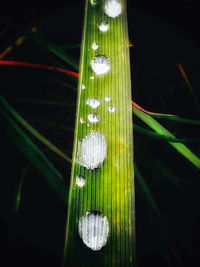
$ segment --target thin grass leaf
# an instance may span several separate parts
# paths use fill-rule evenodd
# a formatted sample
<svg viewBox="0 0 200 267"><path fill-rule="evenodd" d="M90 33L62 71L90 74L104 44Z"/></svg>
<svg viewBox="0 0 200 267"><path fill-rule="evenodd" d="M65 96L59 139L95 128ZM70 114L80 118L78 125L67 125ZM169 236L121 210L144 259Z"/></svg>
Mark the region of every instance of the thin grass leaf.
<svg viewBox="0 0 200 267"><path fill-rule="evenodd" d="M157 133L171 138L171 137L174 138L176 137L172 134L166 129L158 122L153 118L149 115L133 107L133 111L135 115L139 118ZM187 148L184 144L169 142L169 144L173 147L183 156L190 162L199 169L200 169L200 158L194 154L191 150Z"/></svg>
<svg viewBox="0 0 200 267"><path fill-rule="evenodd" d="M72 89L77 92L77 88L72 85L68 83L57 80L51 79L47 80L46 81L46 82L51 83L55 83L61 86L65 86L64 87Z"/></svg>
<svg viewBox="0 0 200 267"><path fill-rule="evenodd" d="M73 67L77 70L79 70L79 64L77 60L73 58L73 57L65 52L57 46L50 43L45 40L40 36L36 33L30 32L28 33L28 37L32 38L33 40L42 46L48 49L57 56L64 61Z"/></svg>
<svg viewBox="0 0 200 267"><path fill-rule="evenodd" d="M71 163L71 159L68 157L53 144L49 141L43 136L34 128L19 115L19 113L17 113L15 109L12 108L4 98L4 97L0 95L0 102L10 113L14 118L34 136L39 140L53 151L56 153L68 162Z"/></svg>
<svg viewBox="0 0 200 267"><path fill-rule="evenodd" d="M161 215L161 212L160 212L155 200L154 199L151 193L149 188L146 183L143 177L136 164L137 163L134 163L135 173L135 177L138 183L138 184L141 188L145 198L146 198L147 202L148 203L150 207L160 220L161 221L161 225L164 231L167 231L167 222L165 218Z"/></svg>
<svg viewBox="0 0 200 267"><path fill-rule="evenodd" d="M1 113L9 124L10 128L9 132L9 136L18 149L22 152L28 161L30 161L37 171L42 175L45 180L49 185L58 195L64 202L66 205L67 201L67 197L68 193L66 186L62 180L63 179L61 174L57 171L53 165L46 157L31 140L20 128L14 121L4 110L0 109Z"/></svg>
<svg viewBox="0 0 200 267"><path fill-rule="evenodd" d="M165 135L154 132L138 125L134 124L134 129L139 132L146 135L158 140L166 141L176 143L200 143L200 138L181 138L169 137Z"/></svg>
<svg viewBox="0 0 200 267"><path fill-rule="evenodd" d="M17 213L19 209L21 198L22 187L24 182L25 177L27 174L29 169L27 168L26 168L22 171L21 176L17 184L17 187L15 192L13 208L13 213Z"/></svg>
<svg viewBox="0 0 200 267"><path fill-rule="evenodd" d="M152 117L159 119L165 119L171 121L179 122L183 123L196 125L200 125L200 121L196 120L189 119L185 118L177 117L171 117L164 115L152 115Z"/></svg>
<svg viewBox="0 0 200 267"><path fill-rule="evenodd" d="M75 44L71 45L59 45L59 48L63 50L74 49L82 47L81 46L81 44Z"/></svg>
<svg viewBox="0 0 200 267"><path fill-rule="evenodd" d="M56 106L69 107L75 106L75 103L69 103L65 101L65 102L60 101L46 100L42 99L38 99L30 98L32 99L26 98L17 98L14 100L21 102L31 103L35 104L48 105Z"/></svg>

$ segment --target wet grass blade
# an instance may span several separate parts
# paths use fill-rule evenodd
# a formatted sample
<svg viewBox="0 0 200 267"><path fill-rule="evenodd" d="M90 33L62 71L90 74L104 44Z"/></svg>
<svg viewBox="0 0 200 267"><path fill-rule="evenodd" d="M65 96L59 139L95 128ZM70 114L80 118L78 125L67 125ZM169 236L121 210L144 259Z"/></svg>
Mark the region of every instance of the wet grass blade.
<svg viewBox="0 0 200 267"><path fill-rule="evenodd" d="M24 127L34 136L39 140L53 151L56 153L60 156L67 161L71 163L71 159L68 157L53 144L43 136L34 128L27 122L23 119L23 118L15 109L11 107L5 99L5 98L0 95L0 102L10 113L20 124Z"/></svg>
<svg viewBox="0 0 200 267"><path fill-rule="evenodd" d="M38 172L42 175L45 180L49 185L58 195L64 202L66 205L67 201L67 196L68 192L66 186L62 180L63 179L61 174L57 171L53 165L46 157L31 140L20 128L11 117L11 116L6 113L3 109L0 109L1 114L2 114L8 123L10 127L9 134L9 136L18 149L19 149L29 162L31 162Z"/></svg>
<svg viewBox="0 0 200 267"><path fill-rule="evenodd" d="M200 143L200 138L177 138L168 136L154 132L138 125L134 124L134 130L135 130L146 135L158 140L171 142L176 143Z"/></svg>
<svg viewBox="0 0 200 267"><path fill-rule="evenodd" d="M172 134L158 122L153 118L149 115L133 107L133 111L135 115L139 118L146 124L156 132L159 134L166 136L167 137L174 138L176 137ZM183 156L195 166L199 169L200 169L200 158L197 156L189 149L183 144L171 142L168 143L173 147Z"/></svg>
<svg viewBox="0 0 200 267"><path fill-rule="evenodd" d="M31 38L36 42L42 46L47 48L48 49L57 56L64 61L73 67L77 70L79 70L79 64L77 60L72 57L72 56L68 54L62 49L57 46L50 43L45 40L40 36L37 33L29 32L27 36Z"/></svg>

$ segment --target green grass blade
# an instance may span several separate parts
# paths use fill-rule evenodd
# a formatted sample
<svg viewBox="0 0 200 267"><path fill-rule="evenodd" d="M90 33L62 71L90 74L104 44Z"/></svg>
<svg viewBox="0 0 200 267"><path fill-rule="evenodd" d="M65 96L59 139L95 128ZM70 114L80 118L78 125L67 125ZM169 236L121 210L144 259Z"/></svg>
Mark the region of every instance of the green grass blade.
<svg viewBox="0 0 200 267"><path fill-rule="evenodd" d="M133 107L133 111L135 115L139 118L146 124L156 132L159 134L169 137L175 138L176 137L172 134L158 122L155 119L141 111ZM170 142L168 143L173 147L183 156L195 166L199 169L200 169L200 158L199 158L189 149L183 144Z"/></svg>
<svg viewBox="0 0 200 267"><path fill-rule="evenodd" d="M73 49L76 48L80 48L81 46L81 44L74 44L72 45L59 45L59 48L63 50Z"/></svg>
<svg viewBox="0 0 200 267"><path fill-rule="evenodd" d="M146 183L143 177L136 164L135 162L134 166L135 170L135 177L137 181L139 186L140 186L146 200L150 207L160 220L161 221L161 225L166 232L167 229L167 223L166 219L162 216L158 207L151 193L149 188Z"/></svg>
<svg viewBox="0 0 200 267"><path fill-rule="evenodd" d="M33 40L42 46L47 48L48 49L54 54L67 63L73 67L77 70L79 70L79 65L76 59L75 59L70 55L63 51L63 49L59 48L59 47L50 43L45 40L40 36L36 33L32 32L29 32L28 35L28 37L32 38Z"/></svg>
<svg viewBox="0 0 200 267"><path fill-rule="evenodd" d="M15 100L17 101L29 103L45 105L59 106L66 107L75 106L75 104L73 103L69 103L65 101L61 102L63 101L56 101L44 99L38 99L30 98L32 99L26 98L16 98Z"/></svg>
<svg viewBox="0 0 200 267"><path fill-rule="evenodd" d="M10 127L9 136L13 142L26 158L27 160L31 162L38 172L42 175L45 180L49 185L58 195L64 202L66 205L67 201L67 196L68 192L66 188L66 186L62 180L63 179L61 174L57 171L53 165L46 157L31 140L20 128L14 121L6 112L1 109L0 110L1 114L2 114L9 124Z"/></svg>
<svg viewBox="0 0 200 267"><path fill-rule="evenodd" d="M12 108L5 99L5 98L0 95L0 102L10 113L14 118L34 136L39 140L53 151L59 155L60 156L67 161L71 163L71 159L68 157L53 144L43 136L34 128L19 115L20 114L16 112L15 109Z"/></svg>
<svg viewBox="0 0 200 267"><path fill-rule="evenodd" d="M185 118L177 117L162 115L152 115L152 117L159 119L166 119L166 120L178 122L183 123L196 125L200 125L200 121L196 120L189 119Z"/></svg>
<svg viewBox="0 0 200 267"><path fill-rule="evenodd" d="M200 142L200 138L180 138L170 137L162 134L158 134L158 133L152 131L138 125L134 124L134 130L135 130L143 134L151 137L158 140L171 142L176 143L198 143Z"/></svg>

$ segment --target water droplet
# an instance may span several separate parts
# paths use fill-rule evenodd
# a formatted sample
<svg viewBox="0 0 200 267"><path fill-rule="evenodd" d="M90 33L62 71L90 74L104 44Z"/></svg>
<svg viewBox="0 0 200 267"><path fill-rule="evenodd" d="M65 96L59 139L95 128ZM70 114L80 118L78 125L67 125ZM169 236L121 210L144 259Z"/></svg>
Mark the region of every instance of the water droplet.
<svg viewBox="0 0 200 267"><path fill-rule="evenodd" d="M105 99L106 102L108 102L112 99L110 97L106 96Z"/></svg>
<svg viewBox="0 0 200 267"><path fill-rule="evenodd" d="M100 101L96 98L93 97L89 98L86 100L86 104L93 108L94 109L95 109L100 105Z"/></svg>
<svg viewBox="0 0 200 267"><path fill-rule="evenodd" d="M87 127L90 127L90 124L87 124Z"/></svg>
<svg viewBox="0 0 200 267"><path fill-rule="evenodd" d="M99 54L101 55L97 55L94 59L92 59L91 63L92 69L96 74L101 75L107 73L110 69L110 62L109 58L105 57L106 56Z"/></svg>
<svg viewBox="0 0 200 267"><path fill-rule="evenodd" d="M81 88L83 91L85 89L85 85L82 85Z"/></svg>
<svg viewBox="0 0 200 267"><path fill-rule="evenodd" d="M114 113L115 111L115 107L114 106L110 106L109 108L108 106L108 109L110 113Z"/></svg>
<svg viewBox="0 0 200 267"><path fill-rule="evenodd" d="M108 16L113 18L117 17L121 14L122 10L122 7L118 0L107 0L105 4L104 10L105 10L106 15L108 15Z"/></svg>
<svg viewBox="0 0 200 267"><path fill-rule="evenodd" d="M106 158L107 154L107 144L106 139L104 135L100 133L95 131L91 131L90 133L83 138L81 142L78 142L78 146L77 161L80 165L85 167L88 169L93 169L98 167L101 166Z"/></svg>
<svg viewBox="0 0 200 267"><path fill-rule="evenodd" d="M76 176L76 183L79 187L83 187L85 184L85 179L81 176Z"/></svg>
<svg viewBox="0 0 200 267"><path fill-rule="evenodd" d="M93 80L94 80L94 76L91 76L90 79Z"/></svg>
<svg viewBox="0 0 200 267"><path fill-rule="evenodd" d="M91 5L94 6L97 4L97 0L90 0Z"/></svg>
<svg viewBox="0 0 200 267"><path fill-rule="evenodd" d="M83 117L80 118L80 123L83 123L81 124L85 123L85 121Z"/></svg>
<svg viewBox="0 0 200 267"><path fill-rule="evenodd" d="M86 215L81 218L80 218L79 222L78 227L79 234L85 245L91 249L95 251L99 250L104 246L106 245L108 237L109 231L109 223L106 216L102 216L102 215L95 211L96 212L87 212Z"/></svg>
<svg viewBox="0 0 200 267"><path fill-rule="evenodd" d="M92 44L92 49L95 50L97 50L98 49L98 45L95 43Z"/></svg>
<svg viewBox="0 0 200 267"><path fill-rule="evenodd" d="M102 21L99 26L99 30L103 32L104 32L108 31L109 27L109 25L104 21Z"/></svg>
<svg viewBox="0 0 200 267"><path fill-rule="evenodd" d="M99 122L99 115L95 113L91 113L87 115L88 121L92 123L96 123Z"/></svg>

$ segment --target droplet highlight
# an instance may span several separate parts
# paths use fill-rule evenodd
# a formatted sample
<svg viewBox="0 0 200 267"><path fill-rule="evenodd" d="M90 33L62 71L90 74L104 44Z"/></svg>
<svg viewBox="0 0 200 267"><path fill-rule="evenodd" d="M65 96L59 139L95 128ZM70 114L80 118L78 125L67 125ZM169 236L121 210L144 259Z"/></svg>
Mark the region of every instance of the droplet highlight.
<svg viewBox="0 0 200 267"><path fill-rule="evenodd" d="M99 122L100 118L99 120L99 115L95 113L91 113L87 115L87 117L88 121L92 123L96 123Z"/></svg>
<svg viewBox="0 0 200 267"><path fill-rule="evenodd" d="M81 116L80 121L81 124L85 123L85 121L83 117L82 118Z"/></svg>
<svg viewBox="0 0 200 267"><path fill-rule="evenodd" d="M97 50L99 46L95 43L92 44L92 49L95 50Z"/></svg>
<svg viewBox="0 0 200 267"><path fill-rule="evenodd" d="M106 74L110 69L110 59L105 56L100 54L101 55L97 55L94 59L93 58L91 62L92 70L98 75Z"/></svg>
<svg viewBox="0 0 200 267"><path fill-rule="evenodd" d="M89 98L86 100L86 104L90 106L91 108L95 109L100 105L100 101L96 98L94 97L90 97L92 98Z"/></svg>
<svg viewBox="0 0 200 267"><path fill-rule="evenodd" d="M85 185L85 178L81 176L76 176L76 182L77 186L82 187Z"/></svg>
<svg viewBox="0 0 200 267"><path fill-rule="evenodd" d="M109 28L109 25L104 21L102 21L99 26L99 30L103 32L107 32Z"/></svg>
<svg viewBox="0 0 200 267"><path fill-rule="evenodd" d="M114 106L110 106L109 105L108 110L110 113L114 113L116 109L115 108Z"/></svg>
<svg viewBox="0 0 200 267"><path fill-rule="evenodd" d="M83 91L85 89L85 85L82 85L81 88Z"/></svg>
<svg viewBox="0 0 200 267"><path fill-rule="evenodd" d="M112 18L115 18L119 16L122 12L122 7L118 0L107 0L105 4L104 10L106 15L107 15Z"/></svg>
<svg viewBox="0 0 200 267"><path fill-rule="evenodd" d="M94 76L90 76L90 79L93 80L94 80Z"/></svg>
<svg viewBox="0 0 200 267"><path fill-rule="evenodd" d="M104 135L100 133L95 131L92 131L81 140L83 141L79 141L78 144L77 163L84 167L88 169L94 169L98 167L102 166L103 163L107 156L107 144L106 139Z"/></svg>
<svg viewBox="0 0 200 267"><path fill-rule="evenodd" d="M110 97L106 96L105 99L106 102L108 102L112 99Z"/></svg>
<svg viewBox="0 0 200 267"><path fill-rule="evenodd" d="M93 6L97 5L98 1L96 0L90 0L91 5Z"/></svg>
<svg viewBox="0 0 200 267"><path fill-rule="evenodd" d="M94 251L97 251L102 249L102 247L106 245L108 239L109 229L109 223L107 217L102 215L97 212L87 212L86 215L81 218L80 218L78 226L78 231L81 238L83 242L86 246Z"/></svg>

